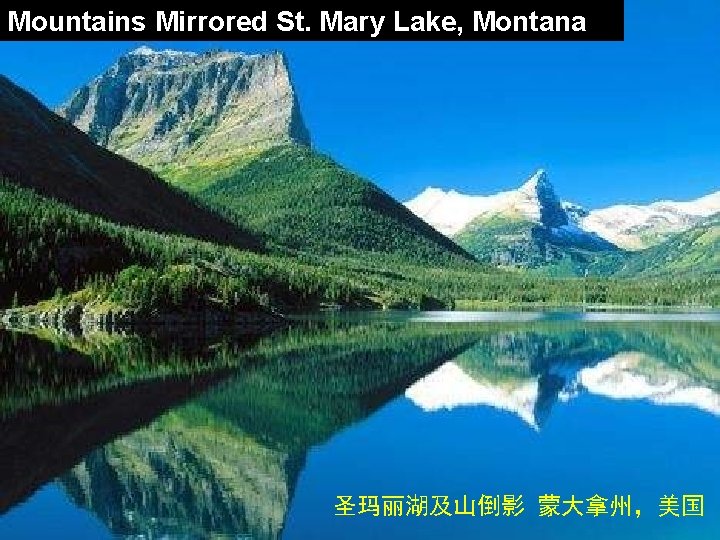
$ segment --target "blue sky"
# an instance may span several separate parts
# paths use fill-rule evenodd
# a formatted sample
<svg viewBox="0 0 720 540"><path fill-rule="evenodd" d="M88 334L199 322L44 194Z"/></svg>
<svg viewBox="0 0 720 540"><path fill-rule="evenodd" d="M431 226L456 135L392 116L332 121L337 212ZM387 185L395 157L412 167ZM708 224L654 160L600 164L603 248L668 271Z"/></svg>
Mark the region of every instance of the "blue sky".
<svg viewBox="0 0 720 540"><path fill-rule="evenodd" d="M645 202L660 198L689 199L720 189L720 3L716 0L626 0L626 42L616 43L348 43L176 42L148 43L151 47L201 50L218 47L253 52L280 49L288 55L306 121L317 147L375 182L402 200L430 185L480 194L516 187L539 166L547 169L561 197L594 207L620 202ZM0 72L32 91L49 106L59 104L79 85L103 71L119 54L143 44L139 42L96 43L0 43Z"/></svg>

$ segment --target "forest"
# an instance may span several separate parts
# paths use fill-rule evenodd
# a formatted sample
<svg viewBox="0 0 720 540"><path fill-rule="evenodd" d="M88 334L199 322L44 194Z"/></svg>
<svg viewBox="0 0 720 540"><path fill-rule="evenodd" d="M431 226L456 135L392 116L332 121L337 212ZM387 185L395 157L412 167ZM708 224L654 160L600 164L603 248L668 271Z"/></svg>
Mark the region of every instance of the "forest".
<svg viewBox="0 0 720 540"><path fill-rule="evenodd" d="M407 257L392 254L320 255L304 252L276 252L263 254L210 243L179 235L163 234L138 228L118 225L5 181L0 184L0 304L4 308L33 304L50 297L57 303L72 298L83 302L141 310L186 308L197 309L209 304L229 310L269 309L286 312L331 307L401 309L505 308L512 306L591 306L595 305L698 306L720 306L720 288L718 278L711 274L673 280L662 277L638 279L624 278L576 278L554 279L523 272L501 271L469 260L431 264L412 264Z"/></svg>

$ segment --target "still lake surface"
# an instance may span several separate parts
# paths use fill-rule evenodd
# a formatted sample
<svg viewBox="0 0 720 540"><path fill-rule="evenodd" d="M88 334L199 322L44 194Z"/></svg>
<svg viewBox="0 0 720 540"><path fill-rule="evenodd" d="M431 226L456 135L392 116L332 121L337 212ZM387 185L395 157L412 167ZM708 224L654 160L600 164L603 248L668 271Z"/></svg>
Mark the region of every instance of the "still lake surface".
<svg viewBox="0 0 720 540"><path fill-rule="evenodd" d="M720 539L720 317L717 313L642 315L542 313L422 313L316 317L269 336L108 335L80 336L0 331L0 538L5 539L366 539L689 539ZM428 515L447 497L449 514L455 514L455 499L476 514L442 516L406 515L414 497L428 497ZM543 495L559 496L558 513L565 513L574 497L581 515L539 517ZM522 496L524 510L517 516L503 516L504 495ZM677 516L662 517L661 497L678 497ZM630 500L630 516L612 515L615 496ZM602 497L608 514L589 515L590 498ZM337 516L339 496L352 497L349 517ZM699 508L683 496L703 495L703 516L689 516ZM378 498L377 517L372 503L359 515L361 496ZM387 507L404 516L383 516ZM488 514L480 516L479 498Z"/></svg>

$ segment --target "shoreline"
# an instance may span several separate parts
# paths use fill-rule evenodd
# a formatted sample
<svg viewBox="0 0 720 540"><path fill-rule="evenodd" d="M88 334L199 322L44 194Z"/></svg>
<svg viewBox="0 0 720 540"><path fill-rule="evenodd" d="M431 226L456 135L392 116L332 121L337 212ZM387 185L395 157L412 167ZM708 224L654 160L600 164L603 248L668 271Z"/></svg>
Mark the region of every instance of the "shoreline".
<svg viewBox="0 0 720 540"><path fill-rule="evenodd" d="M510 312L515 311L519 312L530 311L556 311L583 312L610 312L625 313L629 312L646 313L697 313L720 312L720 307L714 307L710 305L685 306L681 305L667 306L645 305L599 304L586 304L574 303L560 304L556 303L550 304L526 303L510 304L491 302L457 301L455 311L506 311Z"/></svg>
<svg viewBox="0 0 720 540"><path fill-rule="evenodd" d="M618 316L617 322L642 321L654 316L676 316L667 320L683 321L688 317L717 315L720 322L720 309L709 306L660 306L544 304L501 304L492 303L473 303L472 310L461 306L451 310L377 309L354 309L338 308L288 312L284 314L269 312L248 312L228 313L212 311L200 312L160 312L149 315L136 313L131 310L121 309L97 313L80 304L44 309L34 306L0 309L0 330L16 331L39 329L50 329L78 335L99 332L133 332L141 334L159 331L205 331L210 329L220 333L224 329L237 333L268 333L304 320L320 320L334 317L376 317L380 319L397 317L428 322L498 322L511 321L514 314L520 316L515 322L537 320L537 316L548 315L548 320L581 317L587 315L587 322L612 321L613 314Z"/></svg>
<svg viewBox="0 0 720 540"><path fill-rule="evenodd" d="M263 333L273 331L288 325L290 320L279 314L268 312L245 312L229 313L211 310L192 312L188 311L164 312L145 314L128 309L119 309L102 312L93 312L87 305L77 304L70 304L66 306L47 309L37 306L31 306L0 310L0 328L21 330L26 329L51 329L65 331L76 334L83 334L95 332L121 332L130 331L140 333L166 329L194 329L206 331L208 329L231 329L235 332L241 330L246 333Z"/></svg>

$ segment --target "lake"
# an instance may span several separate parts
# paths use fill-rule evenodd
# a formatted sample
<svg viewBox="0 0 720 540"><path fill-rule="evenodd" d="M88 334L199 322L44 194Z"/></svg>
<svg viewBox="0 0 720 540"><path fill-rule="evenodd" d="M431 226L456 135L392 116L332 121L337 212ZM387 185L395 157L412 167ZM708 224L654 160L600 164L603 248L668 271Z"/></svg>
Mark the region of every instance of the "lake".
<svg viewBox="0 0 720 540"><path fill-rule="evenodd" d="M296 321L292 327L266 336L215 334L98 334L79 336L47 330L0 333L0 539L303 539L577 539L720 539L720 314L693 314L527 313L403 313L317 316Z"/></svg>

